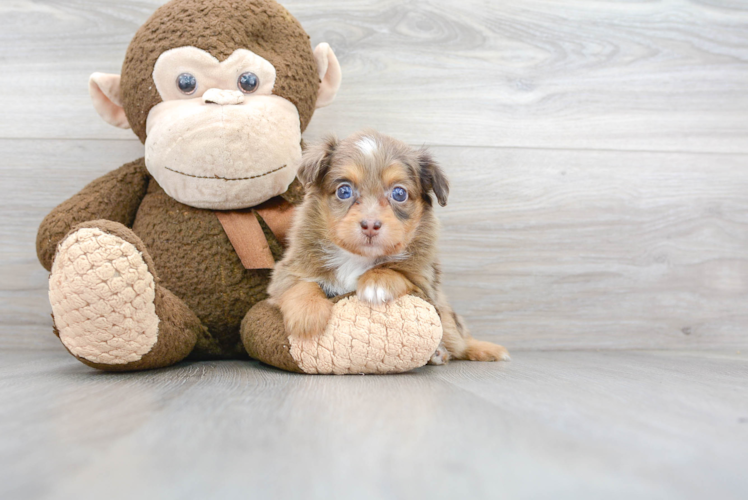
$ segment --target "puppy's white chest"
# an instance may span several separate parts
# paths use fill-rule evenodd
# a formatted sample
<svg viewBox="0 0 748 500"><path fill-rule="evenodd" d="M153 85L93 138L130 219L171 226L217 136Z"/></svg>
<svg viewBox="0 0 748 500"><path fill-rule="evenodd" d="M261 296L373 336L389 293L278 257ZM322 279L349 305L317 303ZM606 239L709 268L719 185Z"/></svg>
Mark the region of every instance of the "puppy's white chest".
<svg viewBox="0 0 748 500"><path fill-rule="evenodd" d="M348 293L356 290L359 277L375 265L377 259L357 255L342 249L338 249L333 254L332 252L327 260L327 268L335 270L335 282L331 283L320 283L327 295L332 296Z"/></svg>

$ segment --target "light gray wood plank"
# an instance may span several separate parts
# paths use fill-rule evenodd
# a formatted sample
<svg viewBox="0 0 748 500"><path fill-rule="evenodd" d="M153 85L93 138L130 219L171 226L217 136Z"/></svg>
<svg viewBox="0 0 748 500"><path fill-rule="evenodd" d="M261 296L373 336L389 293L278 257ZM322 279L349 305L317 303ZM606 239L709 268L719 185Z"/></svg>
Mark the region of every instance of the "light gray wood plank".
<svg viewBox="0 0 748 500"><path fill-rule="evenodd" d="M329 41L341 59L345 79L337 101L331 107L320 110L308 132L313 138L330 131L348 133L365 126L377 127L409 142L454 145L685 151L748 152L748 5L743 2L628 2L624 4L586 0L572 3L529 0L516 4L483 0L439 1L358 0L309 2L290 0L284 3L302 22L315 43ZM86 78L94 71L118 72L131 36L161 0L112 2L104 0L37 1L17 0L0 5L0 83L1 137L133 138L129 132L113 129L99 120L88 101Z"/></svg>
<svg viewBox="0 0 748 500"><path fill-rule="evenodd" d="M653 348L669 346L708 348L718 345L740 348L748 344L748 187L748 157L677 154L434 148L435 155L445 166L453 182L451 204L438 212L443 222L442 243L446 288L457 311L463 312L477 335L521 348Z"/></svg>
<svg viewBox="0 0 748 500"><path fill-rule="evenodd" d="M530 0L513 5L485 0L400 2L395 0L283 2L303 23L315 42L330 41L343 64L344 84L336 104L317 113L306 139L373 126L415 144L446 145L433 150L453 180L451 204L438 212L444 224L442 250L446 289L477 335L509 346L514 362L497 364L455 363L394 377L307 377L279 372L252 362L196 363L154 372L115 375L93 372L70 357L51 333L45 272L35 260L34 241L38 221L52 208L95 177L143 154L132 134L103 125L90 106L85 82L92 71L118 72L129 38L162 0L16 0L0 3L0 221L0 498L267 498L498 497L507 498L746 498L748 487L743 465L748 459L748 365L746 361L748 314L748 155L693 152L748 153L748 5L739 1L606 2ZM601 352L546 352L542 349L619 349ZM626 348L667 348L671 351L627 352Z"/></svg>
<svg viewBox="0 0 748 500"><path fill-rule="evenodd" d="M0 494L8 498L181 498L498 498L744 498L748 488L744 467L748 454L747 363L745 354L689 352L610 353L528 352L516 354L513 362L488 364L457 362L444 367L427 367L402 376L331 377L288 374L250 362L192 363L154 372L107 374L95 372L60 352L0 352Z"/></svg>
<svg viewBox="0 0 748 500"><path fill-rule="evenodd" d="M748 348L748 156L656 153L434 147L433 152L453 181L449 206L436 210L443 223L441 243L445 287L457 311L465 316L475 336L502 343L510 349L643 348ZM142 146L126 141L26 141L0 140L0 157L4 158L0 188L7 195L0 200L4 223L0 227L0 346L60 348L52 336L47 295L47 274L36 261L34 245L37 226L46 213L92 179L142 154Z"/></svg>

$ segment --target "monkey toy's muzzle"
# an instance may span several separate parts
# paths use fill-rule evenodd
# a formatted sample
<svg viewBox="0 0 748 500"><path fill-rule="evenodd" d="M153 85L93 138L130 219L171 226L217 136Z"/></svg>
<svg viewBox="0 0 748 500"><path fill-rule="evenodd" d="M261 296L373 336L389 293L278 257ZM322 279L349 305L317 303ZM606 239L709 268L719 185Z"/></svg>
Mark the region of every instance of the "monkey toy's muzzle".
<svg viewBox="0 0 748 500"><path fill-rule="evenodd" d="M239 91L209 89L200 98L162 102L153 108L148 116L145 159L148 170L169 195L182 203L199 208L226 210L253 206L284 192L295 177L301 157L300 119L296 107L286 99L273 95L258 95L246 97Z"/></svg>

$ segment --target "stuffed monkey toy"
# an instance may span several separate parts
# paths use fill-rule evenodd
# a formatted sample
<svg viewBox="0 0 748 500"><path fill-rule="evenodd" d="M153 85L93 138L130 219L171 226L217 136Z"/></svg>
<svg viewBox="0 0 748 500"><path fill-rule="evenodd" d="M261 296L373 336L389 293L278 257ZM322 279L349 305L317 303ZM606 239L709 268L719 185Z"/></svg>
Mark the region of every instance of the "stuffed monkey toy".
<svg viewBox="0 0 748 500"><path fill-rule="evenodd" d="M145 147L145 157L127 164L99 178L53 210L41 223L36 241L39 260L50 273L49 293L56 333L69 353L85 364L101 370L126 371L163 367L188 359L231 359L251 356L285 370L308 373L384 373L405 371L425 364L440 342L441 324L433 306L412 295L375 309L349 297L338 300L325 334L313 341L294 341L285 334L279 310L264 301L273 263L280 258L293 207L304 197L296 175L302 152L301 136L316 109L332 102L341 82L340 66L330 47L324 42L312 50L309 37L295 18L273 0L173 0L157 10L137 32L127 51L121 75L94 73L88 86L96 110L109 124L133 130Z"/></svg>

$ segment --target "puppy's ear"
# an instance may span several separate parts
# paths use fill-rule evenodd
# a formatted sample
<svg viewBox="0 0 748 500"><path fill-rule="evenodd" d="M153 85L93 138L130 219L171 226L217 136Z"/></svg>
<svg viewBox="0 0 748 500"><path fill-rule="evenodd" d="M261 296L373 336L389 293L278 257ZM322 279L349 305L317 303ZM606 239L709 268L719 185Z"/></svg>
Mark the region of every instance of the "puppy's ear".
<svg viewBox="0 0 748 500"><path fill-rule="evenodd" d="M311 146L304 151L302 158L301 164L297 173L299 180L307 187L315 184L320 186L323 179L330 167L333 155L338 145L338 139L334 136L329 136L320 142Z"/></svg>
<svg viewBox="0 0 748 500"><path fill-rule="evenodd" d="M422 149L418 156L420 177L424 196L428 197L428 194L433 191L440 205L444 207L447 203L447 199L449 194L449 182L441 168L435 161L428 151Z"/></svg>

